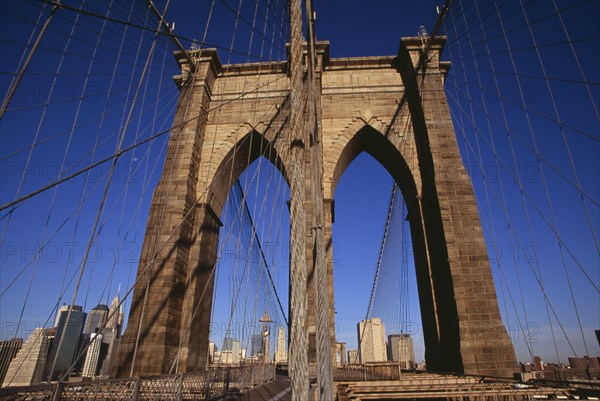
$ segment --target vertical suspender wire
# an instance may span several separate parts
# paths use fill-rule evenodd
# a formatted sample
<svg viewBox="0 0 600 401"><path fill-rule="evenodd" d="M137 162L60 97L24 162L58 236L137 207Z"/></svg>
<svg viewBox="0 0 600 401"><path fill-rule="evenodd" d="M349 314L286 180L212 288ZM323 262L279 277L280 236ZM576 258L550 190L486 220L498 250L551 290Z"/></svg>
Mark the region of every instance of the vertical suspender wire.
<svg viewBox="0 0 600 401"><path fill-rule="evenodd" d="M122 54L125 43L126 34L129 27L126 25L124 29L124 33L121 35L121 39L117 54L116 60L114 62L114 66L107 92L101 117L98 128L96 131L95 143L91 157L91 162L95 161L95 156L99 141L100 136L106 115L106 111L116 76L118 67ZM87 171L84 178L84 183L80 197L81 198L85 193L89 179L90 171ZM128 20L131 20L134 8L132 4L129 11ZM80 201L78 215L78 219L83 209L83 202ZM78 227L76 225L73 230L72 241L74 241ZM103 21L102 29L103 31L107 20ZM106 17L108 17L110 12L110 5L107 12ZM63 277L63 287L67 271L65 270L65 277Z"/></svg>
<svg viewBox="0 0 600 401"><path fill-rule="evenodd" d="M492 216L493 216L491 205L487 178L482 167L480 169L481 177L484 184L485 196L486 204L488 212L489 226L486 223L486 228L491 227L491 230L486 230L486 232L491 232L492 240L494 244L498 244L495 226ZM506 281L500 281L501 287L502 302L503 304L507 328L510 328L510 317L505 291L506 290L513 301L509 288L505 288L507 286ZM465 123L463 119L463 113L458 113L457 118L453 119L458 125L461 133L462 133L465 143L467 142ZM503 265L500 259L496 257L495 261L499 272L502 277L504 277ZM485 33L483 29L483 18L478 15L479 19L479 25L485 38ZM469 152L465 152L465 156L467 160L467 165L471 165ZM520 329L521 327L517 309L515 308L515 314ZM454 86L457 87L456 74L452 74L454 82ZM452 47L448 46L450 54L450 59L453 59L452 54ZM454 41L458 42L459 38L454 36ZM490 123L488 122L488 129L491 130ZM455 26L457 22L453 21L452 25ZM477 8L477 2L473 3ZM481 153L479 148L479 154L481 159ZM482 223L485 223L482 216ZM485 39L483 43L487 43ZM479 202L478 198L475 200ZM477 157L475 161L477 162Z"/></svg>
<svg viewBox="0 0 600 401"><path fill-rule="evenodd" d="M242 0L239 0L233 29L232 36L227 59L227 64L230 64L234 50L234 46L238 27L241 8L242 4ZM231 188L233 171L237 153L238 139L236 134L236 138L232 158L233 158L229 175L228 184L228 188ZM220 115L221 111L220 107L217 111L215 118L215 136L217 135L220 124ZM238 264L240 252L240 237L238 235L237 248L235 253L236 257L234 265L237 266ZM212 162L215 153L216 141L212 141L212 146L209 161ZM211 314L211 321L214 317L214 308L216 297L216 291L213 291L213 302ZM205 180L208 184L210 177L210 169L207 169ZM229 326L230 318L228 321L228 325L225 332L225 336L229 336ZM219 91L222 93L221 97L224 98L224 91ZM231 283L231 273L229 276ZM207 34L207 28L204 33ZM223 80L223 86L226 84ZM223 355L221 352L221 360ZM212 12L212 6L211 8L211 14Z"/></svg>
<svg viewBox="0 0 600 401"><path fill-rule="evenodd" d="M42 39L48 27L56 12L60 7L56 5L53 7L37 37L36 40L15 80L12 84L7 93L0 109L0 120L2 119L10 102L12 99L22 79L28 68L30 63L33 58Z"/></svg>
<svg viewBox="0 0 600 401"><path fill-rule="evenodd" d="M524 108L525 115L530 134L531 134L540 172L542 176L546 195L550 203L551 212L552 210L552 205L549 199L549 195L545 178L544 170L541 165L539 154L530 116L526 108ZM517 67L512 52L504 24L498 7L495 5L496 12L498 16L500 26L503 33L504 41L509 51L508 53L513 71L517 74ZM520 98L524 101L525 97L523 92L523 88L520 81L520 77L517 75L515 77L516 80ZM531 234L531 223L529 213L525 203L523 191L521 190L521 195L524 205L530 232ZM512 135L509 134L510 146L515 166L516 166L516 158L512 140ZM542 283L542 277L541 270L538 263L539 276L540 285L542 286L541 291L545 293ZM561 254L563 265L565 264L563 247L561 246L559 241L559 249ZM519 179L517 183L521 189L522 188L522 183L519 177L518 168L515 173ZM580 327L581 329L581 325L577 308L575 303L575 308ZM555 342L555 349L557 356L557 361L560 361L557 347ZM540 63L543 70L543 75L546 76L543 64L540 58ZM550 325L554 342L554 334L551 322ZM508 128L508 123L505 117L505 123ZM555 108L554 100L551 95L551 97ZM527 16L525 14L526 21L528 22ZM572 288L570 287L572 297ZM553 211L551 216L554 217ZM534 47L536 45L534 40ZM552 93L550 89L550 96ZM523 7L522 2L521 5Z"/></svg>
<svg viewBox="0 0 600 401"><path fill-rule="evenodd" d="M323 203L322 145L318 113L320 104L317 100L320 95L320 73L318 83L315 76L317 69L323 66L316 66L316 43L314 14L312 0L305 0L308 37L308 75L309 79L308 88L310 95L308 101L308 111L307 138L312 137L310 141L311 163L311 186L313 215L312 222L313 256L315 288L316 320L316 332L319 398L322 401L333 401L333 375L330 324L329 319L329 290L324 230L325 226Z"/></svg>
<svg viewBox="0 0 600 401"><path fill-rule="evenodd" d="M109 174L102 198L96 215L94 223L81 265L79 275L68 311L66 320L68 323L75 302L85 269L86 265L95 236L97 228L107 200L110 187L119 158L118 154L112 161ZM155 34L153 42L149 52L137 86L136 91L127 118L123 127L116 149L120 150L124 141L126 132L128 128L137 100L141 88L147 73L154 51L158 35L159 34ZM57 348L59 351L64 341L67 325L65 325ZM52 378L56 363L57 358L54 358L50 372L50 378ZM65 376L61 377L64 381Z"/></svg>
<svg viewBox="0 0 600 401"><path fill-rule="evenodd" d="M249 24L241 15L243 0L239 0L237 10L234 11L228 4L221 0L230 10L235 12L235 22L227 62L229 65L232 57L240 19L251 26L251 31L247 55L247 61L249 61L251 56L251 49L254 35L256 18L256 12L255 12L253 24ZM226 332L226 336L230 336L230 332L237 303L238 296L242 283L237 284L235 280L239 263L235 263L234 276L230 275L231 291L236 294L232 299ZM238 136L241 130L237 130L234 147L233 160L229 174L228 183L227 187L231 188L234 183L234 179L233 175L235 162L237 156L238 142ZM248 265L253 239L251 239L251 243L246 252L246 264L243 269L241 279L244 279L246 271L249 267ZM240 230L237 243L238 249L237 256L241 257L241 242L243 235L243 222L240 222ZM248 156L245 161L245 165L249 166L253 143L250 140ZM245 202L246 192L248 183L246 180L242 194L242 198L241 202ZM244 76L243 85L243 90L245 93L247 81L247 76ZM244 99L240 99L240 113L243 112ZM240 213L241 203L238 206L238 213Z"/></svg>
<svg viewBox="0 0 600 401"><path fill-rule="evenodd" d="M578 356L570 341L565 329L560 320L548 296L540 282L540 281L529 261L528 264L536 281L548 303L548 305L562 332L574 356ZM522 243L517 234L517 232L511 221L507 210L500 201L497 193L494 189L492 192L501 208L506 221L509 225L509 230L512 230L519 246L523 249ZM492 144L489 141L488 144L494 153L496 158L499 157ZM486 139L476 127L475 131L479 136L480 134L485 141ZM483 167L482 169L483 162L480 160L478 164L483 174ZM477 153L472 149L472 146L468 140L466 142L471 148L474 155ZM503 162L504 167L508 170L509 166ZM523 187L519 187L520 191L524 191ZM524 254L525 258L529 258L527 254ZM466 113L464 109L461 109L461 112ZM456 98L455 100L457 104L459 104ZM477 126L472 122L475 127ZM516 181L515 177L512 178Z"/></svg>
<svg viewBox="0 0 600 401"><path fill-rule="evenodd" d="M126 233L124 240L125 244L134 221L135 219L135 226L134 233L137 233L137 229L139 226L139 220L143 197L140 197ZM151 141L148 147L146 160L145 161L142 193L145 193L148 188L149 183L148 170L150 159L150 150L155 141ZM159 114L158 107L160 101L155 102L154 114L155 118L152 121L151 132L156 132L156 118ZM156 98L160 99L160 88L162 87L163 73L161 73L158 84L159 90ZM165 71L165 65L167 57L167 51L165 50L162 63L161 71ZM127 289L129 286L130 279L133 263L129 263L129 268L127 282ZM150 172L150 176L152 176L160 160L157 158ZM166 152L166 147L169 141L164 141L163 145L159 153L162 154ZM137 234L134 234L133 243L137 243L136 238ZM108 305L109 293L107 290L107 298L106 302ZM165 120L161 126L161 129L164 129Z"/></svg>
<svg viewBox="0 0 600 401"><path fill-rule="evenodd" d="M204 49L209 28L211 23L216 0L212 0L207 18L206 24L204 30L202 40L200 44L200 50ZM214 310L216 302L216 295L217 291L213 291L212 295L210 317L211 315L211 322L214 315ZM214 276L214 288L218 288L219 271L216 271L212 273ZM208 348L206 351L206 364L205 368L207 369L210 362L210 351ZM217 270L219 265L218 259L212 270ZM179 358L176 358L178 364ZM213 145L213 152L214 150L214 143Z"/></svg>
<svg viewBox="0 0 600 401"><path fill-rule="evenodd" d="M248 45L248 53L247 60L250 61L251 57L255 31L260 34L256 26L259 7L258 0L255 4L251 29ZM246 300L243 302L242 321L240 341L244 341L245 330L242 327L246 327L247 307L249 303L250 289L250 281L253 277L251 273L248 277L249 281L245 289L246 293ZM257 273L252 265L254 260L254 249L253 245L259 241L258 236L248 233L244 235L250 235L249 258L247 262L252 273ZM262 164L260 158L253 174L252 184L255 184L256 195L254 200L258 199L258 183L260 180L260 171ZM242 191L242 206L244 210L247 205L248 181L248 174L246 174L245 181L246 191ZM247 159L247 165L249 168L253 149L253 144L251 140L250 145L250 150ZM256 102L253 102L253 118L256 114ZM262 156L262 142L258 154ZM260 288L255 288L256 296L260 292ZM254 205L254 211L256 211L257 202L255 200ZM265 37L263 34L262 44L264 45ZM245 100L240 101L240 109ZM253 315L251 318L253 322L256 320ZM244 223L244 228L249 228ZM246 77L244 80L244 88L246 81ZM239 179L235 182L239 182Z"/></svg>
<svg viewBox="0 0 600 401"><path fill-rule="evenodd" d="M134 376L137 353L147 305L148 296L150 289L150 284L154 270L154 262L157 257L168 241L180 227L183 223L190 215L190 211L197 205L197 201L188 212L183 217L180 224L171 232L168 239L156 250L159 238L159 232L153 239L152 249L155 249L153 258L146 266L141 274L139 274L140 278L147 272L148 276L147 275L142 308L138 324L130 373L130 377ZM182 123L177 127L183 130L185 125L187 113L189 106L189 100L192 94L193 83L195 80L195 73L189 82L191 82L188 88L188 92L183 95L188 97L185 103L186 106L181 115ZM159 217L160 222L164 221L166 211L163 209ZM168 178L170 183L173 179L174 172ZM177 141L178 143L182 135L178 135ZM138 280L136 280L131 288L137 284ZM178 153L181 147L177 146L177 151ZM173 159L173 164L175 163L176 155Z"/></svg>
<svg viewBox="0 0 600 401"><path fill-rule="evenodd" d="M52 95L57 79L58 74L62 68L63 63L72 39L78 20L78 15L74 21L57 69L57 73L54 79L48 95L48 100ZM17 329L20 325L28 300L32 285L36 275L39 262L39 255L34 260L34 265L32 274L28 286L17 324ZM40 243L44 242L57 193L57 189L55 189L50 205ZM29 165L33 152L35 143L40 133L47 109L47 105L44 109L42 116L38 125L32 147L31 146L26 165ZM69 147L68 149L68 145L63 157L63 161L59 173L59 178L62 174ZM44 26L43 31L46 29L57 7L54 7ZM23 75L33 55L33 49L22 70ZM25 167L17 194L21 188L27 167ZM11 213L3 235L2 244L10 222ZM22 77L21 73L14 85L15 90ZM34 48L38 45L43 32L40 32ZM71 135L69 139L69 144L72 137L73 131L71 131Z"/></svg>
<svg viewBox="0 0 600 401"><path fill-rule="evenodd" d="M361 342L364 339L366 330L369 325L368 321L372 314L374 300L379 280L380 269L381 267L385 248L392 219L394 201L397 194L395 182L393 183L385 225L376 267L368 305L363 327L358 339L358 357L360 362L364 363L362 356L363 355ZM368 329L372 331L372 326Z"/></svg>
<svg viewBox="0 0 600 401"><path fill-rule="evenodd" d="M581 187L579 179L564 130L551 86L548 79L545 79L547 89L550 95L550 99L557 119L571 167L581 194ZM576 302L570 277L568 271L563 248L560 242L558 242L559 249L565 274L567 281L570 294L586 354L589 355L587 344L583 331L579 310ZM521 0L520 1L523 11L523 15L527 24L529 33L533 43L543 76L547 77L546 69L544 64L531 26L528 17ZM552 222L555 232L558 228L553 205L551 201L547 181L543 169L538 156L537 160L541 175L547 200L548 200ZM582 196L580 196L597 250L599 250L598 244L587 206ZM531 124L529 124L530 132L536 153L540 154ZM520 83L520 79L517 75L517 80L521 98L524 99L523 89ZM560 10L556 11L560 16ZM513 68L515 66L513 61Z"/></svg>
<svg viewBox="0 0 600 401"><path fill-rule="evenodd" d="M483 36L483 40L490 63L490 67L496 88L501 88L495 72L495 67L492 54L490 49L477 2L473 3L477 14L479 18L479 25ZM547 316L555 352L556 352L557 361L561 361L558 355L558 347L556 343L556 337L554 333L554 327L552 324L548 302L545 296L543 296ZM494 143L488 109L485 102L483 102L484 109L492 146ZM506 110L503 102L500 102L500 107L504 123L508 129L508 119ZM510 145L513 156L513 162L517 175L518 169L511 137L509 136ZM529 211L522 192L521 193L521 199L523 204L523 208L529 222ZM536 259L537 270L540 276L541 293L545 291L539 264ZM525 342L529 350L531 359L533 360L533 347L528 337ZM507 208L503 185L501 185L502 193L502 199L504 203L504 208L508 210ZM533 242L534 237L530 222L529 227L529 236ZM473 59L476 60L475 55L475 51L469 34L469 42L471 42L471 47L473 55ZM477 76L480 86L483 84L476 64ZM490 218L490 224L492 224L492 229L495 236L493 219ZM527 315L525 315L525 322L529 331L529 324L527 320ZM489 197L486 181L486 197ZM481 161L483 161L481 154L481 149L479 155ZM520 176L518 175L517 178L520 184ZM479 141L476 142L479 150ZM499 19L502 17L498 14ZM488 201L488 209L489 207L489 199ZM498 264L500 268L500 260ZM515 262L515 270L516 268L516 260ZM511 233L512 228L509 228ZM467 23L465 19L465 24ZM491 217L491 208L490 215Z"/></svg>
<svg viewBox="0 0 600 401"><path fill-rule="evenodd" d="M67 156L78 121L85 93L88 87L89 78L91 74L98 49L107 24L107 20L103 20L101 29L98 35L96 43L90 59L79 99L80 99L77 106L74 119L71 126L66 148L63 158L58 178L59 180L63 177L64 166L66 162ZM51 203L53 206L58 190L58 185L54 191ZM108 17L112 4L112 0L105 15ZM95 155L96 148L95 146L91 152ZM83 191L87 186L87 182L84 183ZM86 301L89 291L89 285L86 294ZM96 137L96 145L99 136L98 134ZM83 206L83 204L80 204L80 211ZM49 213L47 222L49 222L50 216ZM79 18L78 14L75 21ZM80 215L78 212L78 219ZM85 302L84 304L84 311L85 309Z"/></svg>
<svg viewBox="0 0 600 401"><path fill-rule="evenodd" d="M521 327L522 332L527 328L527 335L523 333L532 361L534 353L532 342L528 341L531 337L529 321L527 311L525 305L523 289L520 271L516 262L514 265L524 318L526 327ZM489 114L485 100L483 105L486 116L487 127L490 134L490 141L494 144L491 125L489 119ZM459 48L459 54L462 64L465 82L468 82L466 71L466 67L464 64L464 58L460 44L461 42L457 41ZM504 207L507 208L504 186L500 180L500 187L501 197ZM469 104L471 121L475 122L473 106L473 99L469 98ZM480 162L483 163L483 158L481 153L481 149L477 135L475 139ZM477 73L478 82L481 88L483 85L478 70L477 58L473 59ZM466 31L466 35L473 52L473 43L471 37L470 31L467 26ZM513 151L513 162L515 170L518 174L517 162ZM503 104L499 103L507 125L506 115ZM462 14L464 20L464 10L462 6L462 2L458 2L461 6ZM512 243L512 232L509 225L509 233ZM512 139L509 135L511 149L513 149ZM522 203L526 213L528 212L525 203ZM518 183L521 184L520 175L517 175ZM495 76L496 88L500 88ZM492 58L490 54L490 62L493 66ZM532 240L534 235L530 232ZM468 25L465 18L465 26ZM485 31L483 34L485 40ZM485 42L487 47L487 40ZM501 18L499 14L498 18Z"/></svg>
<svg viewBox="0 0 600 401"><path fill-rule="evenodd" d="M137 168L133 168L136 150L135 148L132 152L127 175L123 201L119 221L117 232L117 236L115 244L115 251L113 257L113 261L111 265L111 270L109 274L109 279L107 284L106 299L107 306L109 303L110 290L112 286L112 279L117 263L120 259L121 247L121 232L123 225L126 201L129 190L129 184ZM154 128L156 117L158 114L158 105L160 97L160 92L162 85L162 81L164 73L166 54L167 52L165 47L163 54L162 66L157 87L158 89L157 98L155 103L154 114L155 117L152 120L152 125L151 132L155 132ZM147 80L145 86L142 105L136 131L134 142L138 141L140 130L140 125L142 120L141 115L143 111L149 79ZM146 151L148 156L153 143L151 141ZM129 224L124 238L126 239L132 224ZM146 159L146 165L145 174L148 165L149 155ZM143 182L146 183L147 176L144 174ZM143 198L140 195L140 202ZM91 278L89 282L91 284Z"/></svg>
<svg viewBox="0 0 600 401"><path fill-rule="evenodd" d="M290 161L290 260L290 310L288 314L290 321L289 365L291 382L292 401L305 401L309 399L308 355L307 310L307 276L306 253L306 219L304 207L305 199L305 176L304 171L306 138L303 127L302 76L302 19L301 0L290 0L290 19L291 31L289 67L290 75L290 102L291 112L288 129Z"/></svg>

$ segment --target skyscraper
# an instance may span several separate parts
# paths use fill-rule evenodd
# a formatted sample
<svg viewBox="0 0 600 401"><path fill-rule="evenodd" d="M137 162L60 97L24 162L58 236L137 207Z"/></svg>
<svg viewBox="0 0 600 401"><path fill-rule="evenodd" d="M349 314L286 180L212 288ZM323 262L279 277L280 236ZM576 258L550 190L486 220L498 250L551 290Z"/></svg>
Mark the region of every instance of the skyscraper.
<svg viewBox="0 0 600 401"><path fill-rule="evenodd" d="M86 315L82 310L82 306L73 306L72 310L63 310L59 313L58 324L56 327L56 334L48 358L48 362L46 366L45 377L52 375L51 379L55 379L63 372L67 371L71 366L75 359L81 339L83 327Z"/></svg>
<svg viewBox="0 0 600 401"><path fill-rule="evenodd" d="M3 383L6 373L11 362L21 348L23 344L23 339L15 339L0 341L0 384Z"/></svg>
<svg viewBox="0 0 600 401"><path fill-rule="evenodd" d="M254 334L251 336L250 353L249 357L257 357L258 355L262 355L263 351L263 341L262 334Z"/></svg>
<svg viewBox="0 0 600 401"><path fill-rule="evenodd" d="M385 330L383 322L378 318L371 318L373 319L363 320L357 324L359 352L359 363L387 361L387 353L385 339Z"/></svg>
<svg viewBox="0 0 600 401"><path fill-rule="evenodd" d="M211 364L215 362L215 355L218 350L215 343L211 341L210 343L209 341L209 363L211 363Z"/></svg>
<svg viewBox="0 0 600 401"><path fill-rule="evenodd" d="M351 364L358 364L359 362L358 350L349 350L347 351L348 359L348 363Z"/></svg>
<svg viewBox="0 0 600 401"><path fill-rule="evenodd" d="M123 317L122 304L120 307L120 298L119 293L114 297L109 309L107 317L108 321L105 328L115 330L118 332L117 337L120 337L123 324Z"/></svg>
<svg viewBox="0 0 600 401"><path fill-rule="evenodd" d="M220 361L219 362L225 364L235 364L239 362L240 354L240 341L231 337L225 337L223 343L223 347L221 352Z"/></svg>
<svg viewBox="0 0 600 401"><path fill-rule="evenodd" d="M27 386L41 383L49 342L48 337L45 329L37 327L24 344L10 364L7 371L2 387L15 386Z"/></svg>
<svg viewBox="0 0 600 401"><path fill-rule="evenodd" d="M83 332L84 335L89 335L94 333L98 331L102 327L106 320L108 316L109 310L108 306L103 304L99 304L91 310L88 313Z"/></svg>
<svg viewBox="0 0 600 401"><path fill-rule="evenodd" d="M287 353L285 345L285 332L283 327L280 327L278 331L277 346L277 348L275 356L275 363L282 362L286 362L287 360Z"/></svg>
<svg viewBox="0 0 600 401"><path fill-rule="evenodd" d="M412 337L408 334L392 334L388 336L388 359L391 361L399 362L402 369L415 369L415 364L414 343Z"/></svg>
<svg viewBox="0 0 600 401"><path fill-rule="evenodd" d="M82 377L93 377L97 376L99 369L99 365L101 361L101 357L102 341L103 337L101 333L92 333L90 336L90 344L87 351L83 368L82 373Z"/></svg>

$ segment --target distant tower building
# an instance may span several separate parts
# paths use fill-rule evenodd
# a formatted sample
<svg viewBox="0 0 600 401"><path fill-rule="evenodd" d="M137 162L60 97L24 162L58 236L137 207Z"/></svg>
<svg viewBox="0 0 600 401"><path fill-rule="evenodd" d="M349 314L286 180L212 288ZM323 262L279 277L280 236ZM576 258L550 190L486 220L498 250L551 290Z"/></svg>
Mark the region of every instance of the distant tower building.
<svg viewBox="0 0 600 401"><path fill-rule="evenodd" d="M277 348L275 356L275 363L282 362L286 362L287 360L287 354L285 344L285 332L283 327L280 327L278 331L277 346Z"/></svg>
<svg viewBox="0 0 600 401"><path fill-rule="evenodd" d="M49 340L45 329L37 327L24 344L10 364L7 371L2 387L15 386L27 386L41 383L43 376L44 366L48 352L49 344Z"/></svg>
<svg viewBox="0 0 600 401"><path fill-rule="evenodd" d="M61 310L56 328L56 334L49 354L45 372L45 377L49 377L52 373L52 380L70 368L75 359L82 336L82 332L86 315L82 310L82 306L74 306L69 315L69 310Z"/></svg>
<svg viewBox="0 0 600 401"><path fill-rule="evenodd" d="M107 330L102 332L103 335L101 360L105 354L106 355L103 360L100 371L100 376L105 377L115 377L116 367L117 356L121 339L122 338L116 337L117 332L108 332Z"/></svg>
<svg viewBox="0 0 600 401"><path fill-rule="evenodd" d="M68 305L64 304L58 309L55 319L54 326L52 327L57 327L59 323L59 319L61 315L62 312L64 312L68 311Z"/></svg>
<svg viewBox="0 0 600 401"><path fill-rule="evenodd" d="M209 341L209 364L215 362L215 354L217 350L216 344L215 343L211 341L210 343Z"/></svg>
<svg viewBox="0 0 600 401"><path fill-rule="evenodd" d="M90 344L87 351L83 368L82 373L82 377L97 377L101 361L102 341L103 337L101 333L92 333L90 336Z"/></svg>
<svg viewBox="0 0 600 401"><path fill-rule="evenodd" d="M414 344L412 337L408 334L393 334L388 336L388 357L390 361L399 362L402 369L407 369L414 370L416 365L415 363Z"/></svg>
<svg viewBox="0 0 600 401"><path fill-rule="evenodd" d="M122 304L120 307L120 297L118 293L117 294L112 301L109 309L107 319L108 317L108 321L105 328L115 330L118 332L117 337L120 337L123 324L123 317Z"/></svg>
<svg viewBox="0 0 600 401"><path fill-rule="evenodd" d="M387 360L387 353L385 339L385 330L384 325L378 317L361 321L357 324L359 352L359 359L360 363L371 362L379 362Z"/></svg>
<svg viewBox="0 0 600 401"><path fill-rule="evenodd" d="M111 375L113 370L116 368L115 362L120 342L121 333L123 326L123 319L122 304L120 307L120 298L118 292L107 311L106 316L107 321L104 329L100 331L102 335L101 347L98 364L99 376L105 377Z"/></svg>
<svg viewBox="0 0 600 401"><path fill-rule="evenodd" d="M223 341L223 346L222 350L220 354L220 359L218 362L225 364L235 364L239 362L240 352L240 340L230 337L225 337Z"/></svg>
<svg viewBox="0 0 600 401"><path fill-rule="evenodd" d="M224 337L223 341L222 350L223 351L231 351L233 346L233 342L238 340L231 337Z"/></svg>
<svg viewBox="0 0 600 401"><path fill-rule="evenodd" d="M337 342L335 343L336 349L336 354L339 354L340 356L338 363L338 364L343 365L347 364L347 361L346 356L347 358L346 343L344 342Z"/></svg>
<svg viewBox="0 0 600 401"><path fill-rule="evenodd" d="M597 339L598 344L600 347L600 329L594 331Z"/></svg>
<svg viewBox="0 0 600 401"><path fill-rule="evenodd" d="M239 363L240 359L241 352L240 341L236 339L232 342L231 353L231 362L229 363L235 364Z"/></svg>
<svg viewBox="0 0 600 401"><path fill-rule="evenodd" d="M83 332L84 335L89 335L94 333L100 330L105 322L108 316L109 310L108 306L103 304L99 304L91 310L88 313Z"/></svg>
<svg viewBox="0 0 600 401"><path fill-rule="evenodd" d="M539 356L534 356L533 359L535 370L539 372L544 370L543 362Z"/></svg>
<svg viewBox="0 0 600 401"><path fill-rule="evenodd" d="M260 355L262 355L263 349L263 339L262 334L253 334L251 337L250 352L249 356L252 357L256 357Z"/></svg>
<svg viewBox="0 0 600 401"><path fill-rule="evenodd" d="M11 362L21 348L23 344L23 339L10 339L12 340L0 341L0 384L2 384L4 380L7 371Z"/></svg>
<svg viewBox="0 0 600 401"><path fill-rule="evenodd" d="M358 350L348 350L347 355L348 353L348 363L351 364L358 364L359 362L359 357Z"/></svg>

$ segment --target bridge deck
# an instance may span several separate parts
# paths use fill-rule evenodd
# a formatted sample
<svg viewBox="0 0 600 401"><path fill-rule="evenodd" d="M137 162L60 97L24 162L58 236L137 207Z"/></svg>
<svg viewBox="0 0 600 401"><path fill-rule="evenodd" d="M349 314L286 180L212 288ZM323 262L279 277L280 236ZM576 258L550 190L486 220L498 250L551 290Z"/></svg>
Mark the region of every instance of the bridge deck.
<svg viewBox="0 0 600 401"><path fill-rule="evenodd" d="M229 395L226 399L228 401L291 401L291 383L289 378L285 376L277 376L275 380L248 390L241 393Z"/></svg>

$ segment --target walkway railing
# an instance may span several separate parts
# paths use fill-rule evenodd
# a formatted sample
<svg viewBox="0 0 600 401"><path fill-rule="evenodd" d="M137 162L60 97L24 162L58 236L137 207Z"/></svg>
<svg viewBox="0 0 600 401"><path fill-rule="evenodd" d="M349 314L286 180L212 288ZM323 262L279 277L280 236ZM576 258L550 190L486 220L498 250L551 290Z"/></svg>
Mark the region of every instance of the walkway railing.
<svg viewBox="0 0 600 401"><path fill-rule="evenodd" d="M273 380L275 376L274 364L266 365L251 365L243 367L225 368L201 372L151 377L139 377L128 379L106 380L87 382L46 384L36 386L5 388L0 390L0 401L121 401L165 401L208 400L223 397L230 393L240 391Z"/></svg>
<svg viewBox="0 0 600 401"><path fill-rule="evenodd" d="M381 380L396 380L400 378L401 374L399 363L392 363L386 362L361 365L363 364L351 364L343 366L337 366L334 370L334 381L358 381Z"/></svg>

